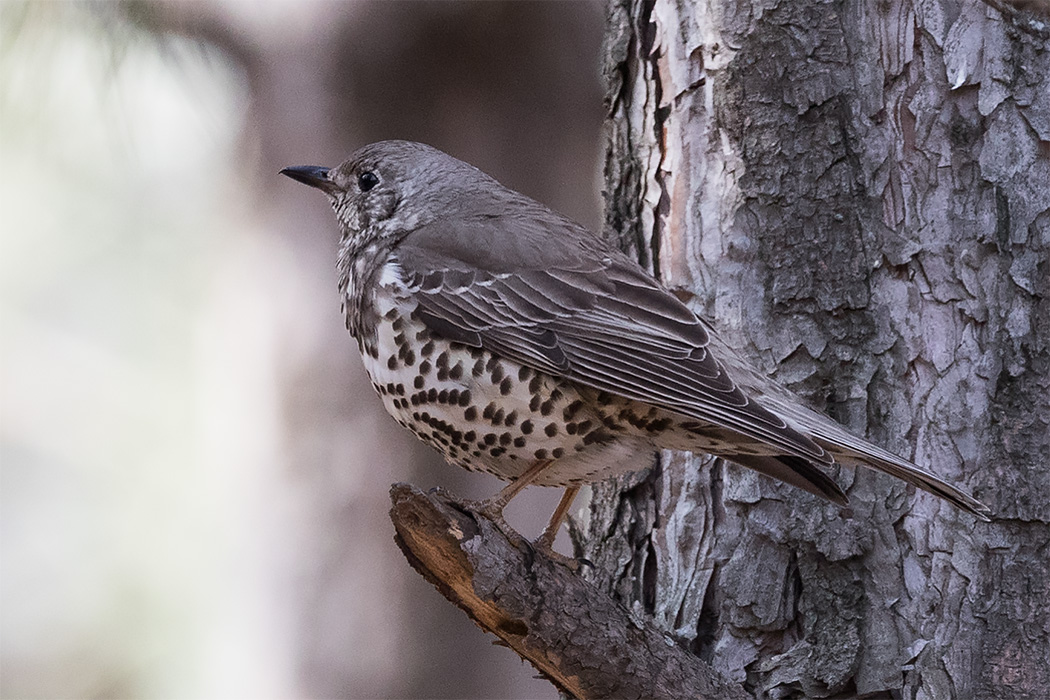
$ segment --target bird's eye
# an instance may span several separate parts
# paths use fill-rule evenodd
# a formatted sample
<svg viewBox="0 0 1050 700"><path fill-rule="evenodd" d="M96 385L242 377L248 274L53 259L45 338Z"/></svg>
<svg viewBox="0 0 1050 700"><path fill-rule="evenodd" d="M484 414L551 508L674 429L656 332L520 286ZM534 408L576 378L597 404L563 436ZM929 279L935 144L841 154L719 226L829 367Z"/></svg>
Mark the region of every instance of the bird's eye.
<svg viewBox="0 0 1050 700"><path fill-rule="evenodd" d="M373 171L366 171L359 176L358 185L362 192L367 192L376 186L380 182L378 177Z"/></svg>

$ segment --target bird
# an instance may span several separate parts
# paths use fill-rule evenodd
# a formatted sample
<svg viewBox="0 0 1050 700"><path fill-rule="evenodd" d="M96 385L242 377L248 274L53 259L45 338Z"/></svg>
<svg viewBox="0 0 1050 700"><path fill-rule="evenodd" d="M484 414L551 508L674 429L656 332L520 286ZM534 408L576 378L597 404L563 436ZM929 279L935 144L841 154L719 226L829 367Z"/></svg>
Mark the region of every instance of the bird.
<svg viewBox="0 0 1050 700"><path fill-rule="evenodd" d="M848 496L824 470L837 463L872 468L906 481L985 521L991 511L980 501L907 460L853 434L748 363L715 332L713 326L662 285L636 261L584 227L502 184L477 168L426 144L390 139L361 147L338 167L291 166L279 173L322 191L331 202L341 233L337 262L342 309L373 386L390 416L457 466L493 474L510 484L479 505L482 512L501 522L505 505L529 484L566 488L563 496L537 544L549 550L580 486L639 469L659 448L706 453L746 467L845 507Z"/></svg>

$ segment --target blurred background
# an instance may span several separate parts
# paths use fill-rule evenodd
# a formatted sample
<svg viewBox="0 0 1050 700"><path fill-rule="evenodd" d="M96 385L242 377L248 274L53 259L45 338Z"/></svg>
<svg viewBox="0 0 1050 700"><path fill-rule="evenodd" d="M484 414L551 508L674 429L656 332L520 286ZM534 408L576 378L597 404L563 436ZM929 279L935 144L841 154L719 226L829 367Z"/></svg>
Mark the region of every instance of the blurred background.
<svg viewBox="0 0 1050 700"><path fill-rule="evenodd" d="M409 568L393 541L387 490L393 481L444 486L468 498L492 495L499 482L449 467L385 415L372 394L340 314L335 271L337 228L324 196L276 174L291 164L336 165L357 147L385 137L426 141L473 164L593 229L599 225L601 102L598 62L604 12L596 2L108 2L99 4L2 0L0 4L0 662L0 694L6 698L556 697L552 687L482 633ZM509 509L509 521L529 536L538 535L559 493L530 489Z"/></svg>

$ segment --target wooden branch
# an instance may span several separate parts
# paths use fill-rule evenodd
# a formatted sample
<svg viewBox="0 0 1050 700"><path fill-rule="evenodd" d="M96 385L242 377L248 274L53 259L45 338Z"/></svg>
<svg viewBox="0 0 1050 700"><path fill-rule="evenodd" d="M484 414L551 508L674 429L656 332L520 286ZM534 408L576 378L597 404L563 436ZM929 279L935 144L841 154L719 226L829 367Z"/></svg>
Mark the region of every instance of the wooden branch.
<svg viewBox="0 0 1050 700"><path fill-rule="evenodd" d="M391 489L391 516L397 532L396 541L413 567L484 629L493 633L564 692L577 698L696 698L743 699L751 697L738 686L730 683L698 658L678 646L675 641L572 572L570 568L533 548L529 542L472 510L469 504L438 491L426 494L407 484L395 484Z"/></svg>

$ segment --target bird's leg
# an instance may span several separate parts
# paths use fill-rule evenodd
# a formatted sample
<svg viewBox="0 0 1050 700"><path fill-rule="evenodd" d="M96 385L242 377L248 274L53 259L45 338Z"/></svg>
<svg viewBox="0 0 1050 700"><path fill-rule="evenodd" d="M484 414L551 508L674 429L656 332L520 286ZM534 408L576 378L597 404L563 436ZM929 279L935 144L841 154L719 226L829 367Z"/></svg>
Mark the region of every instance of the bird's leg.
<svg viewBox="0 0 1050 700"><path fill-rule="evenodd" d="M580 489L578 484L567 487L547 526L535 543L540 548L553 553L553 544L561 525L565 518L574 500Z"/></svg>
<svg viewBox="0 0 1050 700"><path fill-rule="evenodd" d="M518 493L537 479L541 473L551 465L554 460L539 460L533 463L530 467L494 496L477 504L477 510L494 520L503 523L502 511L506 506Z"/></svg>

